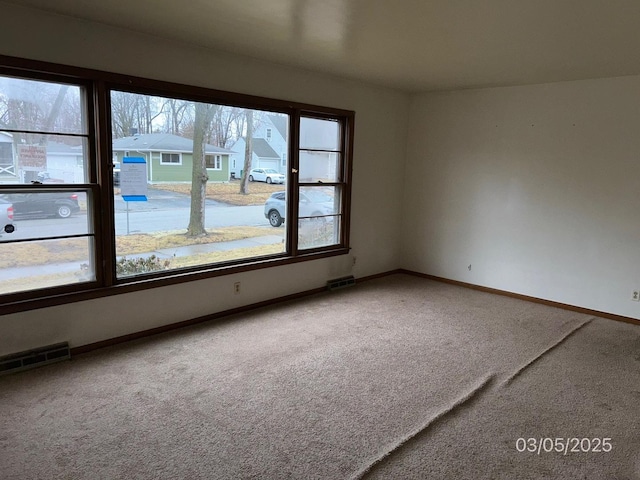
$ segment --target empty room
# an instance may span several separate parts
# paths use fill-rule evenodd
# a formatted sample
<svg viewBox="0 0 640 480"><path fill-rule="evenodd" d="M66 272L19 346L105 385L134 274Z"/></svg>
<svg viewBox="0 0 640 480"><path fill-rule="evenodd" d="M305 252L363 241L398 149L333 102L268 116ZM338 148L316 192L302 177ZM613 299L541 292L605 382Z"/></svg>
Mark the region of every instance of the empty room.
<svg viewBox="0 0 640 480"><path fill-rule="evenodd" d="M86 1L0 0L0 479L640 479L640 2L629 0L332 0Z"/></svg>

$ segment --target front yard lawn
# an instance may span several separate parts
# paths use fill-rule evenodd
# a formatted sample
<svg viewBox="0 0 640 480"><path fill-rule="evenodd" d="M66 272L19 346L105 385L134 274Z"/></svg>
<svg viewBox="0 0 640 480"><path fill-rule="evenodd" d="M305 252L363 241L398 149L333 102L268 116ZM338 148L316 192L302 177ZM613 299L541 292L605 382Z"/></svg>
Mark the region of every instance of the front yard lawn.
<svg viewBox="0 0 640 480"><path fill-rule="evenodd" d="M117 255L121 256L152 252L162 249L179 247L191 245L217 243L282 233L282 231L271 227L221 227L210 231L206 236L196 237L189 237L179 232L159 232L152 234L135 234L117 237ZM11 244L10 254L0 255L0 269L79 261L85 261L88 257L87 243L86 239L66 239L39 243Z"/></svg>
<svg viewBox="0 0 640 480"><path fill-rule="evenodd" d="M229 183L207 183L207 198L217 201L233 205L241 206L256 205L263 205L273 192L286 190L286 186L259 182L250 182L248 185L249 194L245 195L239 193L240 181L233 181ZM163 184L153 184L153 188L191 195L191 184L177 183L165 183Z"/></svg>

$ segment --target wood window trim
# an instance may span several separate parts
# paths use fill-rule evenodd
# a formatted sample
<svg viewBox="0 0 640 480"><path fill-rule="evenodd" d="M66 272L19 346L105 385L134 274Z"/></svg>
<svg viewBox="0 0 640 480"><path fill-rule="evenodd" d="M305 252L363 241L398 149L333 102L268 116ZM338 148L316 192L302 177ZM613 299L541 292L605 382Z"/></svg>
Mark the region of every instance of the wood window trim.
<svg viewBox="0 0 640 480"><path fill-rule="evenodd" d="M75 84L84 87L87 92L86 110L88 118L89 152L88 176L93 190L94 229L96 236L96 281L2 295L0 302L0 315L9 314L200 280L266 268L270 268L346 254L350 251L350 233L351 179L353 164L353 138L355 115L354 111L224 91L198 86L180 84L73 66L0 55L0 74L33 79ZM339 119L344 128L343 148L345 159L344 184L346 185L340 224L343 241L339 244L299 251L288 244L287 253L178 270L157 275L151 274L121 281L116 279L115 264L115 240L108 234L114 223L112 172L113 168L110 133L111 115L108 108L111 89L151 95L165 96L192 101L213 102L245 108L262 109L289 115L290 120L289 131L290 140L287 157L292 169L298 166L298 136L300 115L311 115L318 118ZM289 215L296 210L297 191L289 184ZM292 227L290 237L297 234L297 228Z"/></svg>

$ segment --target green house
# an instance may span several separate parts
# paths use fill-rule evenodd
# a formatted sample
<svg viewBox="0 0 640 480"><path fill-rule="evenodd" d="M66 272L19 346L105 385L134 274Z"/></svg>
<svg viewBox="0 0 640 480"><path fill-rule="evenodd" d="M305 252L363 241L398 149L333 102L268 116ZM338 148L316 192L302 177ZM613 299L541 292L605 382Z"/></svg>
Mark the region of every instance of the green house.
<svg viewBox="0 0 640 480"><path fill-rule="evenodd" d="M145 159L147 164L147 178L150 183L165 182L191 182L192 178L193 158L193 140L176 135L163 133L143 134L120 138L113 140L113 148L114 162L122 162L123 157L141 157ZM229 158L233 152L230 150L205 144L205 160L208 177L210 182L228 182L230 177Z"/></svg>

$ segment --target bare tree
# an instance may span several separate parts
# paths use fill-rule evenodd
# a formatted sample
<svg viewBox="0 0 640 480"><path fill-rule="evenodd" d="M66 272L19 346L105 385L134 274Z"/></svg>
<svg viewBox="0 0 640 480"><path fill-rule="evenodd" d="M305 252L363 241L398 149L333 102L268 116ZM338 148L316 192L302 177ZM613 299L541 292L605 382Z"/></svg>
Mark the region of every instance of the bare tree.
<svg viewBox="0 0 640 480"><path fill-rule="evenodd" d="M43 132L51 132L58 117L62 108L65 96L69 88L69 85L60 85L59 90L57 94L54 102L49 113L44 121L43 128ZM46 145L48 137L49 136L45 133L41 135L39 143L41 145Z"/></svg>
<svg viewBox="0 0 640 480"><path fill-rule="evenodd" d="M190 102L176 99L166 99L165 106L167 110L168 118L167 127L167 132L176 135L181 135L184 131L184 126L185 116L188 112L190 106L194 104Z"/></svg>
<svg viewBox="0 0 640 480"><path fill-rule="evenodd" d="M218 107L210 104L196 103L195 108L193 143L193 156L192 179L191 198L190 219L187 231L187 236L199 236L206 235L205 224L205 213L206 185L208 178L205 161L205 138L206 132L210 129L210 125Z"/></svg>
<svg viewBox="0 0 640 480"><path fill-rule="evenodd" d="M244 167L240 184L240 193L246 195L248 194L248 184L249 172L251 168L251 161L253 149L252 147L253 133L253 110L247 108L245 111L246 126L245 145L245 154Z"/></svg>
<svg viewBox="0 0 640 480"><path fill-rule="evenodd" d="M115 138L120 138L130 136L134 130L139 128L137 112L138 108L137 98L139 95L126 92L113 91L111 95L111 110L113 134Z"/></svg>
<svg viewBox="0 0 640 480"><path fill-rule="evenodd" d="M224 148L228 148L233 141L239 137L235 136L234 127L238 124L240 119L244 116L244 110L236 107L222 106L217 111L214 119L213 119L211 136L208 142L213 145Z"/></svg>

